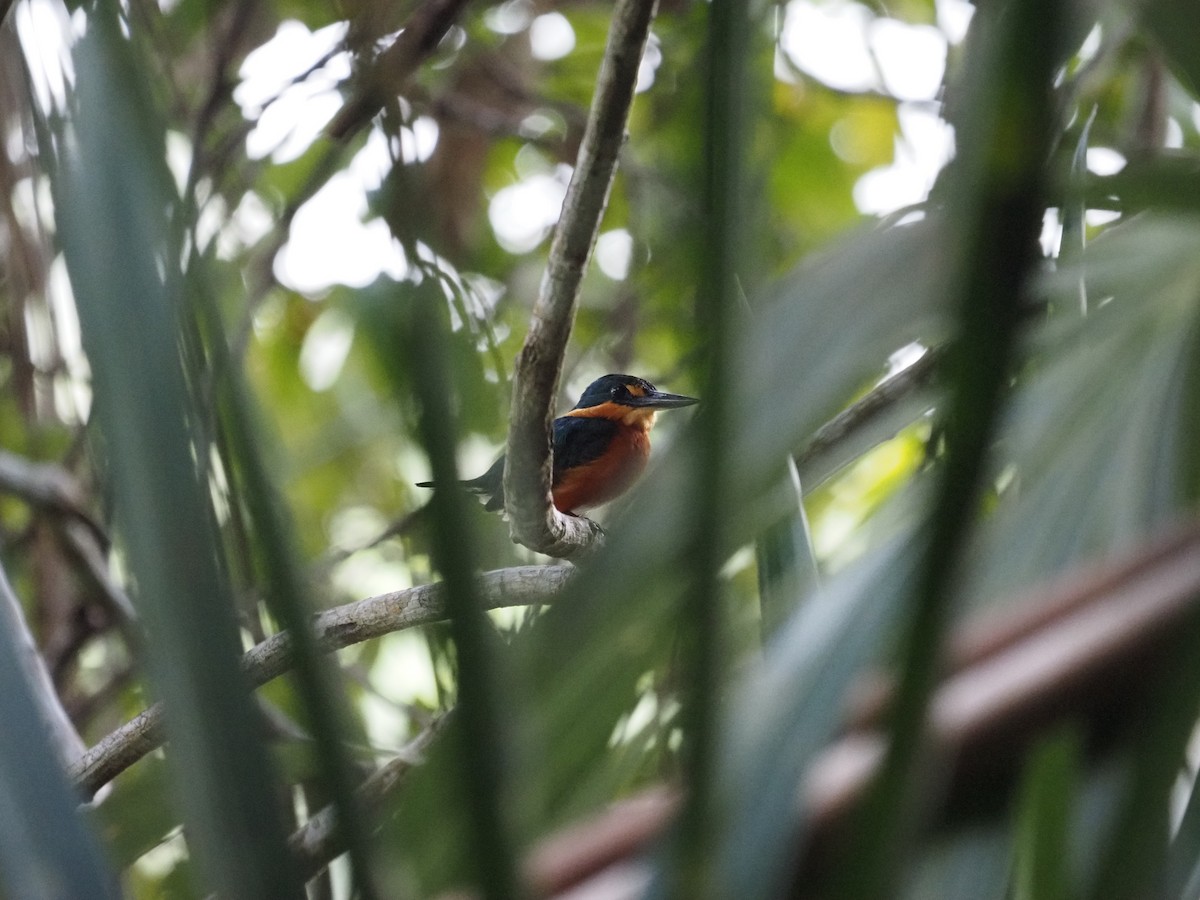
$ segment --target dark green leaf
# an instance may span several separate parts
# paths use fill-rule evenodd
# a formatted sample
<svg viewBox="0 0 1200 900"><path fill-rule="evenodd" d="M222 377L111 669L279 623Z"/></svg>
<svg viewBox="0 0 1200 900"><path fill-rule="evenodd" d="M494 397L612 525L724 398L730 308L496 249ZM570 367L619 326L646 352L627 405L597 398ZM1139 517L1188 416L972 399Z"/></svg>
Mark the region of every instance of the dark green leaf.
<svg viewBox="0 0 1200 900"><path fill-rule="evenodd" d="M193 413L179 353L178 298L171 286L180 263L164 239L169 233L163 214L173 197L162 156L162 133L139 91L143 88L113 15L98 13L75 51L79 87L63 179L54 185L62 238L94 379L96 419L104 435L113 478L121 535L137 584L137 601L149 637L147 645L156 689L166 703L175 784L183 798L190 843L209 885L226 897L297 897L301 887L286 856L278 786L258 735L249 691L238 665L240 649L229 589L220 570L206 481L207 447L192 434Z"/></svg>

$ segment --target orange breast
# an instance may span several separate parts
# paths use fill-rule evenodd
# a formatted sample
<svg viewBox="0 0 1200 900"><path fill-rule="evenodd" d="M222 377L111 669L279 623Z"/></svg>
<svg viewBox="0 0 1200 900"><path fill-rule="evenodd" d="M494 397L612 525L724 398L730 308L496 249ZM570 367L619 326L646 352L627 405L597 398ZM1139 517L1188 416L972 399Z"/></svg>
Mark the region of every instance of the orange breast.
<svg viewBox="0 0 1200 900"><path fill-rule="evenodd" d="M605 453L590 463L573 468L561 474L552 487L552 495L556 508L565 513L573 513L583 509L600 505L614 499L627 491L643 472L650 453L650 444L647 431L642 428L623 428L619 429Z"/></svg>

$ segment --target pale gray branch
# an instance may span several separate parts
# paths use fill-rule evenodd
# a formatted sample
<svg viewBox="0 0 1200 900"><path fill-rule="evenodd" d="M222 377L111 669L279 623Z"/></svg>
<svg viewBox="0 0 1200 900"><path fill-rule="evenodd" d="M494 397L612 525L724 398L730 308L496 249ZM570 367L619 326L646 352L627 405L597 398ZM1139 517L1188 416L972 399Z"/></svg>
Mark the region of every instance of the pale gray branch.
<svg viewBox="0 0 1200 900"><path fill-rule="evenodd" d="M385 594L330 609L316 616L312 628L320 649L327 653L400 630L436 622L447 617L440 584L429 584ZM103 785L164 742L162 703L156 703L88 749L70 768L69 773L81 793L88 799ZM479 576L479 593L486 608L491 609L551 602L574 570L571 566L524 566L491 571ZM252 684L260 686L284 673L291 665L291 645L288 633L278 632L253 648L243 656L242 666Z"/></svg>
<svg viewBox="0 0 1200 900"><path fill-rule="evenodd" d="M618 0L584 135L551 248L545 276L532 313L530 328L517 360L504 485L512 539L536 551L560 558L578 557L602 539L603 531L588 519L562 515L551 502L551 433L554 401L575 313L580 284L592 250L609 194L655 6L654 0Z"/></svg>
<svg viewBox="0 0 1200 900"><path fill-rule="evenodd" d="M0 450L0 491L11 493L36 508L63 516L62 532L64 547L75 556L89 578L93 581L112 612L123 623L134 622L136 614L126 594L110 575L104 555L102 530L88 512L84 489L72 474L57 464L35 462L13 453Z"/></svg>
<svg viewBox="0 0 1200 900"><path fill-rule="evenodd" d="M908 367L884 380L817 430L805 446L794 455L806 491L811 491L837 472L844 465L881 443L893 437L912 420L903 406L933 384L936 368L943 354L940 349L932 348Z"/></svg>
<svg viewBox="0 0 1200 900"><path fill-rule="evenodd" d="M86 518L84 492L76 480L63 468L55 464L34 462L11 452L0 450L0 490L12 493L34 506Z"/></svg>
<svg viewBox="0 0 1200 900"><path fill-rule="evenodd" d="M367 813L378 810L386 797L402 783L412 768L423 761L427 749L448 721L449 713L436 719L414 738L395 756L366 778L357 790L360 809ZM330 804L312 815L306 823L294 832L289 841L290 847L300 869L301 875L306 881L314 877L346 849L337 826L336 809Z"/></svg>

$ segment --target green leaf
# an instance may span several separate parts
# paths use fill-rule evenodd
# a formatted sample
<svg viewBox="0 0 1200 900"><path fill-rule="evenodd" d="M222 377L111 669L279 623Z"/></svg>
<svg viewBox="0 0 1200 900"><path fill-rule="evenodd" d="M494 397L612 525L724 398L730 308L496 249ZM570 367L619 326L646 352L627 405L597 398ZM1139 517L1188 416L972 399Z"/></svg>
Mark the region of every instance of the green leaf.
<svg viewBox="0 0 1200 900"><path fill-rule="evenodd" d="M166 238L170 233L164 213L176 199L163 162L163 134L139 90L144 88L111 7L100 7L90 19L87 34L74 48L78 88L62 176L54 185L58 223L93 375L95 415L107 452L121 537L137 585L136 598L148 635L146 645L155 690L165 702L174 784L182 796L190 845L211 888L227 897L296 897L302 890L286 855L278 785L257 732L257 719L239 662L241 648L229 588L222 575L205 477L208 448L189 429L196 420L188 390L180 354L176 278L181 263Z"/></svg>
<svg viewBox="0 0 1200 900"><path fill-rule="evenodd" d="M1070 863L1072 815L1075 804L1082 752L1080 735L1068 730L1046 738L1032 750L1026 768L1019 803L1016 830L1013 900L1068 900L1073 896Z"/></svg>
<svg viewBox="0 0 1200 900"><path fill-rule="evenodd" d="M794 481L798 510L794 515L771 525L757 540L755 545L759 593L760 617L760 630L764 641L776 632L807 593L817 584L819 576L818 567L812 545L808 518L803 506L803 495L794 465L789 461L788 481Z"/></svg>
<svg viewBox="0 0 1200 900"><path fill-rule="evenodd" d="M804 772L841 724L847 687L869 662L878 660L903 611L903 602L911 586L916 554L910 537L878 550L810 595L769 645L764 663L749 673L726 706L722 732L728 736L720 762L720 805L728 817L721 834L716 871L720 889L715 896L765 899L780 896L786 881L786 867L805 838L795 792Z"/></svg>
<svg viewBox="0 0 1200 900"><path fill-rule="evenodd" d="M1196 14L1196 7L1188 0L1147 0L1136 7L1140 10L1142 24L1151 35L1175 76L1191 95L1194 100L1200 100L1200 60L1195 49L1200 45L1200 18Z"/></svg>
<svg viewBox="0 0 1200 900"><path fill-rule="evenodd" d="M18 658L29 649L19 648L7 629L0 629L0 721L5 722L5 739L0 741L0 893L9 898L119 898L120 890L102 854L96 837L78 810L77 802L58 761L61 755L51 742ZM0 591L11 593L5 574L0 570ZM10 597L0 598L6 604Z"/></svg>
<svg viewBox="0 0 1200 900"><path fill-rule="evenodd" d="M353 871L356 890L366 900L376 896L366 856L367 831L361 815L345 741L360 745L366 743L361 722L349 712L343 684L317 646L309 623L315 607L296 540L292 518L270 474L278 468L268 462L277 447L264 441L261 420L227 349L227 339L205 282L206 266L202 260L194 260L188 274L196 316L219 373L214 389L220 421L223 457L234 497L243 504L250 528L248 539L256 558L258 580L269 609L281 627L289 632L295 677L320 766L319 781L332 800Z"/></svg>
<svg viewBox="0 0 1200 900"><path fill-rule="evenodd" d="M180 819L171 798L169 772L165 760L156 755L152 755L120 776L112 785L112 792L95 810L94 817L116 862L123 868L127 868L148 851L163 842L171 831L178 827Z"/></svg>
<svg viewBox="0 0 1200 900"><path fill-rule="evenodd" d="M912 874L899 894L901 900L925 900L929 898L954 898L958 900L1007 900L1010 896L1010 875L1011 835L1000 823L969 823L947 835L935 837L928 848L914 865Z"/></svg>
<svg viewBox="0 0 1200 900"><path fill-rule="evenodd" d="M1078 267L1064 266L1046 282L1046 289L1060 304L1074 303L1082 276L1095 309L1087 318L1051 321L1038 333L1032 351L1037 361L1021 380L1005 428L1003 449L1013 475L973 549L966 595L977 606L1008 596L1068 565L1129 544L1178 516L1193 499L1199 464L1194 441L1200 398L1192 371L1200 329L1200 219L1146 215L1111 229L1091 244Z"/></svg>
<svg viewBox="0 0 1200 900"><path fill-rule="evenodd" d="M438 742L437 751L453 776L456 804L461 812L442 846L447 858L455 858L458 877L469 879L485 897L501 900L516 895L514 820L510 805L509 729L513 711L501 712L508 673L496 647L494 629L480 605L473 577L476 567L466 493L459 485L454 453L456 434L452 371L448 363L449 325L443 286L427 277L419 285L399 284L390 301L381 292L363 312L378 356L398 387L407 387L419 412L419 434L430 460L435 488L430 505L433 559L445 587L455 652L457 697L454 720ZM422 864L436 876L446 874L426 861Z"/></svg>

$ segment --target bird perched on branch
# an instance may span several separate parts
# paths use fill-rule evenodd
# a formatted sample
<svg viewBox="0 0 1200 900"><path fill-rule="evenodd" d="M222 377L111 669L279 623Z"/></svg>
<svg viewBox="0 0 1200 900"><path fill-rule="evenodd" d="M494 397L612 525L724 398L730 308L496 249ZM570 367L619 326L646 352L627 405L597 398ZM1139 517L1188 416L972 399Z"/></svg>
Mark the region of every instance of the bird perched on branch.
<svg viewBox="0 0 1200 900"><path fill-rule="evenodd" d="M554 505L561 512L572 515L615 499L631 487L645 468L650 452L649 434L658 410L688 406L699 402L696 398L662 392L646 380L625 374L608 374L589 385L574 408L553 421L553 463L551 488ZM485 499L485 510L494 511L504 508L503 481L505 456L501 456L482 476L461 482L467 489ZM423 482L418 486L431 487L433 483Z"/></svg>

